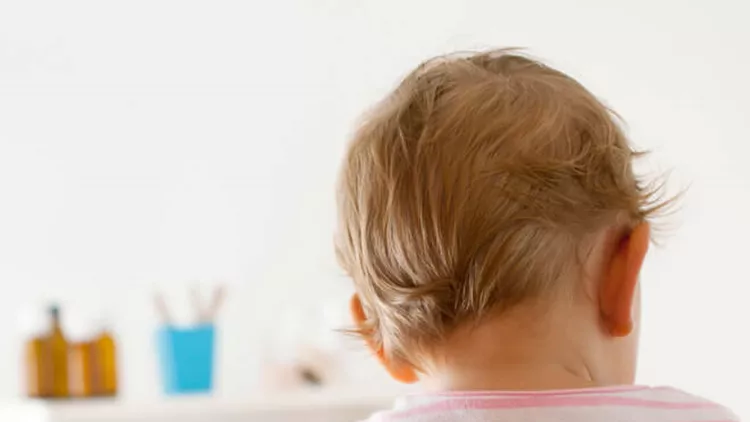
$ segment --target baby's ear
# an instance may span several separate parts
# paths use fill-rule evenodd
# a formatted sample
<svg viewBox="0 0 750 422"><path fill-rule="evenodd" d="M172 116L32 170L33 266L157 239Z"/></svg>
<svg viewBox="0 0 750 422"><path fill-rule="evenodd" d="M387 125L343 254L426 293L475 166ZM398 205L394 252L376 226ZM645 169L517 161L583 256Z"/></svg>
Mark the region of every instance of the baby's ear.
<svg viewBox="0 0 750 422"><path fill-rule="evenodd" d="M353 319L368 348L371 350L381 364L391 376L396 380L403 383L413 383L419 380L416 372L411 366L400 363L388 358L382 346L374 341L372 334L366 327L367 318L361 301L358 295L354 294L350 300L350 311Z"/></svg>
<svg viewBox="0 0 750 422"><path fill-rule="evenodd" d="M633 305L640 271L650 243L650 225L645 222L640 224L617 240L617 243L605 269L602 283L599 289L599 303L600 313L604 326L613 337L624 337L630 334L633 328Z"/></svg>

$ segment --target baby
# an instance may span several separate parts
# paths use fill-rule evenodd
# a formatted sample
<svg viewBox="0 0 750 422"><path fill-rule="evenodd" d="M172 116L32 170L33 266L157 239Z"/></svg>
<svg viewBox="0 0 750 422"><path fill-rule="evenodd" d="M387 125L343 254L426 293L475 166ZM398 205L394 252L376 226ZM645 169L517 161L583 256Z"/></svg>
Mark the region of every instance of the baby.
<svg viewBox="0 0 750 422"><path fill-rule="evenodd" d="M402 399L393 410L376 414L372 421L569 421L573 422L602 421L737 421L736 416L719 405L672 388L634 386L640 309L639 274L650 243L650 219L667 205L656 185L636 178L631 165L637 156L610 110L572 77L507 49L471 55L441 57L422 64L368 114L346 154L340 187L337 250L341 263L354 280L357 293L350 302L357 331L394 379L408 383L421 381L431 392Z"/></svg>

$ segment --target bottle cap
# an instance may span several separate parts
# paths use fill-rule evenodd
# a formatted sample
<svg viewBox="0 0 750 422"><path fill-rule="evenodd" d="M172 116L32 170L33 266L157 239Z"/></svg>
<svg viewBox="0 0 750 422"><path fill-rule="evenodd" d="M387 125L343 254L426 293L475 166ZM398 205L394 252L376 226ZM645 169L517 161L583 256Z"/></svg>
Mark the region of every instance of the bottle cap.
<svg viewBox="0 0 750 422"><path fill-rule="evenodd" d="M48 307L48 312L51 317L55 318L59 318L60 314L60 309L58 305L57 304L53 304Z"/></svg>

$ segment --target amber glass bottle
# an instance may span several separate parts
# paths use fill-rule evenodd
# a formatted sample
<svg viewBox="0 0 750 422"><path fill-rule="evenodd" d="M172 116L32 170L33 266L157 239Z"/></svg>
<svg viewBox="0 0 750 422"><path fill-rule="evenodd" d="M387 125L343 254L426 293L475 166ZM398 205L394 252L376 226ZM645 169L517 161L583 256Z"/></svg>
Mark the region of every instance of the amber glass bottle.
<svg viewBox="0 0 750 422"><path fill-rule="evenodd" d="M80 341L69 344L68 367L69 391L70 396L80 398L94 396L92 365L93 342Z"/></svg>
<svg viewBox="0 0 750 422"><path fill-rule="evenodd" d="M98 366L98 373L100 381L100 386L101 390L99 394L105 396L116 396L118 389L117 362L116 344L110 329L104 328L94 342L97 357L96 359Z"/></svg>
<svg viewBox="0 0 750 422"><path fill-rule="evenodd" d="M51 325L51 329L46 340L51 362L51 397L56 398L65 398L69 396L68 383L68 345L61 326L59 306L52 306L49 310Z"/></svg>
<svg viewBox="0 0 750 422"><path fill-rule="evenodd" d="M51 377L47 348L47 343L45 339L37 336L29 339L26 343L24 358L26 385L27 396L34 398L51 396Z"/></svg>

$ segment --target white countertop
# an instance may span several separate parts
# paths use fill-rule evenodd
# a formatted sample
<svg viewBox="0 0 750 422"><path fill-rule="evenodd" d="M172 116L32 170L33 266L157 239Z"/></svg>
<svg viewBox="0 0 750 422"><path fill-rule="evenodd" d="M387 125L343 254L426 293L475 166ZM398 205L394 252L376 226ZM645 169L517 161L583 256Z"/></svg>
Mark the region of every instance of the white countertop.
<svg viewBox="0 0 750 422"><path fill-rule="evenodd" d="M104 422L108 421L127 422L196 422L200 421L215 422L285 422L289 421L352 422L362 419L374 412L391 406L394 398L386 396L377 397L327 392L257 396L242 401L200 396L171 397L152 402L132 402L125 400L77 400L53 402L41 401L23 401L0 404L0 422Z"/></svg>

